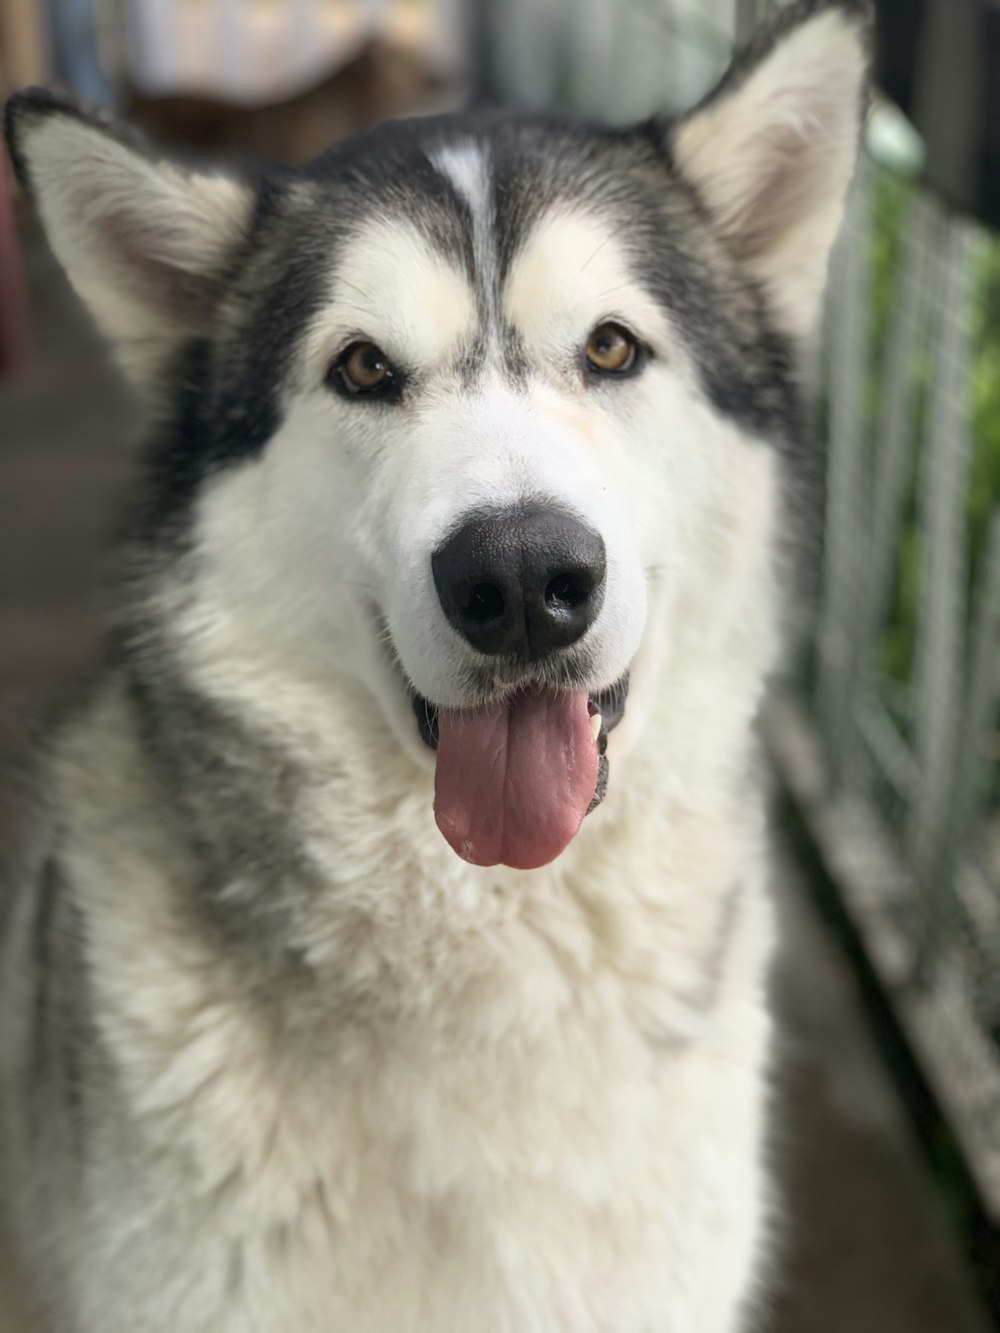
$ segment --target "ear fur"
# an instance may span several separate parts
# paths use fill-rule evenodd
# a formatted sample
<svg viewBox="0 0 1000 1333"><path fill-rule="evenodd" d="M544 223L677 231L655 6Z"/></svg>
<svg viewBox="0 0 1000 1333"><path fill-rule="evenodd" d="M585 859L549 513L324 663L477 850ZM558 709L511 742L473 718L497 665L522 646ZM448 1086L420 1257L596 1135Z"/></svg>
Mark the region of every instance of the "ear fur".
<svg viewBox="0 0 1000 1333"><path fill-rule="evenodd" d="M799 0L784 9L735 60L727 75L702 104L670 130L670 153L679 170L694 185L724 234L761 280L784 327L793 334L806 335L815 323L825 282L828 258L841 221L848 188L854 171L868 90L872 17L869 0Z"/></svg>
<svg viewBox="0 0 1000 1333"><path fill-rule="evenodd" d="M224 264L246 229L253 206L253 191L226 175L192 170L162 157L112 118L40 89L28 89L11 98L6 111L6 136L17 175L35 201L53 251L114 348L128 376L142 385L181 338L204 331L217 307Z"/></svg>

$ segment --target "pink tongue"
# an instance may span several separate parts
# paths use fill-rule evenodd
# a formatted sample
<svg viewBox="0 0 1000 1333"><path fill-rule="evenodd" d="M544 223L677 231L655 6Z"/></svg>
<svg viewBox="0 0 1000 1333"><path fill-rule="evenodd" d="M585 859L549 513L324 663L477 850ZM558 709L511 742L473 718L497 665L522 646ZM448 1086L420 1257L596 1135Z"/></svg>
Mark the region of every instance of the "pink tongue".
<svg viewBox="0 0 1000 1333"><path fill-rule="evenodd" d="M598 756L589 718L587 693L573 695L536 689L518 694L502 705L480 710L440 710L434 810L438 826L453 849L468 862L483 866L501 863L520 869L534 869L555 860L576 834L593 797L597 779Z"/></svg>

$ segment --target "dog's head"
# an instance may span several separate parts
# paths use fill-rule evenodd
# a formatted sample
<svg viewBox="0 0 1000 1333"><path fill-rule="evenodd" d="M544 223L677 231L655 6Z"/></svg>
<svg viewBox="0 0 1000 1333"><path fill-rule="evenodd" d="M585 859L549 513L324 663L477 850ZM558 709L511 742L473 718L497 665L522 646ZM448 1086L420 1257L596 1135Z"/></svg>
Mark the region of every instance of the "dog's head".
<svg viewBox="0 0 1000 1333"><path fill-rule="evenodd" d="M249 179L164 161L117 125L37 91L15 97L7 118L14 163L35 196L53 248L160 421L149 446L151 493L143 539L198 567L201 625L220 658L255 656L281 670L363 676L410 751L437 749L437 822L468 861L536 867L559 854L608 780L604 751L637 659L664 672L710 622L712 643L728 652L770 566L775 457L799 432L794 357L814 323L858 141L866 62L867 6L859 0L810 0L795 5L740 59L714 94L688 118L620 130L490 114L392 124L338 147L304 170Z"/></svg>

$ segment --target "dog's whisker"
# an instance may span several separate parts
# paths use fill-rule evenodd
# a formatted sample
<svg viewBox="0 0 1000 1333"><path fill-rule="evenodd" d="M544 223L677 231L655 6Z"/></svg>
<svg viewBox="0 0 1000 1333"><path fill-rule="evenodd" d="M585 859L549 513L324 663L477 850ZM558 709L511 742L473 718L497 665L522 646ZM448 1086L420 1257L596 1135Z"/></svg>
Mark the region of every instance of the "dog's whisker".
<svg viewBox="0 0 1000 1333"><path fill-rule="evenodd" d="M605 247L613 240L613 236L610 235L601 241L590 256L580 268L581 273L585 271L590 264Z"/></svg>
<svg viewBox="0 0 1000 1333"><path fill-rule="evenodd" d="M598 294L598 299L602 300L620 291L633 286L634 284L630 282L623 282L607 289Z"/></svg>

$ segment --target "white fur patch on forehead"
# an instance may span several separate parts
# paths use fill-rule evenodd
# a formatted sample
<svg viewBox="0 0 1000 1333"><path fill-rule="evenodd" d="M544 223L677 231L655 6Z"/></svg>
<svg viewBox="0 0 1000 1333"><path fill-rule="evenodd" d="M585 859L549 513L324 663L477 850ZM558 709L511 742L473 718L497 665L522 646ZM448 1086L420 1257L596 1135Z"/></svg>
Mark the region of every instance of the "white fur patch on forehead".
<svg viewBox="0 0 1000 1333"><path fill-rule="evenodd" d="M330 298L314 321L307 339L307 356L326 359L350 338L369 338L403 366L430 369L446 361L477 329L476 297L466 277L406 220L377 222L349 240L339 256L330 280Z"/></svg>
<svg viewBox="0 0 1000 1333"><path fill-rule="evenodd" d="M663 344L668 335L667 321L661 308L630 274L625 255L610 223L598 214L557 210L542 217L513 262L504 293L505 313L530 348L556 353L583 343L595 325L606 319L620 320L646 341Z"/></svg>
<svg viewBox="0 0 1000 1333"><path fill-rule="evenodd" d="M484 218L488 212L490 184L489 168L482 146L470 141L445 146L429 155L433 167L448 179L460 195L468 203L474 219Z"/></svg>
<svg viewBox="0 0 1000 1333"><path fill-rule="evenodd" d="M474 264L482 294L485 300L488 315L492 315L496 282L496 246L489 160L483 147L471 141L446 146L429 156L436 170L446 177L469 206L471 215Z"/></svg>

